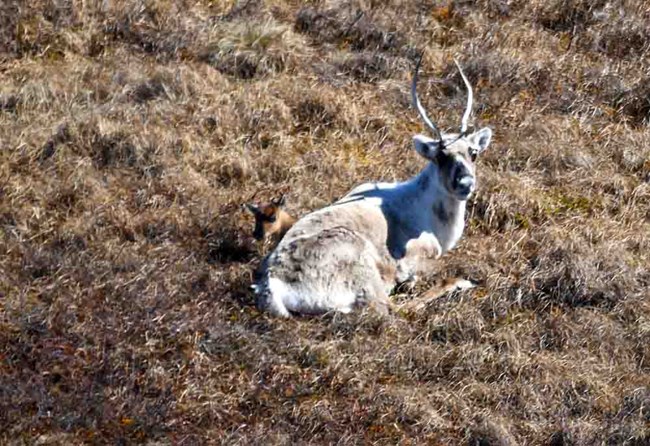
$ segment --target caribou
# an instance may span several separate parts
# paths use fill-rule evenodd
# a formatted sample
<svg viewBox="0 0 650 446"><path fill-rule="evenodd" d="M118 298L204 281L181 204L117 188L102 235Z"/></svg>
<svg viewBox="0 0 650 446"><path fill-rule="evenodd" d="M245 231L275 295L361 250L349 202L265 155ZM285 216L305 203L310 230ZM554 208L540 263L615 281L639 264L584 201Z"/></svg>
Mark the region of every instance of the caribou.
<svg viewBox="0 0 650 446"><path fill-rule="evenodd" d="M372 182L357 186L335 203L303 216L289 229L273 251L262 262L254 285L257 307L275 316L290 317L292 313L315 315L334 311L345 313L361 307L371 307L383 314L394 308L389 295L402 283L413 283L430 269L433 262L456 245L464 232L466 203L477 187L476 166L477 157L489 147L492 131L486 127L472 133L468 133L468 123L472 112L473 93L471 85L457 61L456 64L467 90L467 105L461 120L460 133L444 133L430 120L417 95L418 73L422 58L416 64L411 85L411 95L414 106L434 138L419 134L413 137L415 151L428 162L418 175L402 182ZM442 287L440 293L471 286L470 282L458 279ZM423 304L414 302L414 307Z"/></svg>
<svg viewBox="0 0 650 446"><path fill-rule="evenodd" d="M272 198L270 202L257 204L249 202L244 204L244 207L253 214L255 221L253 236L256 240L265 244L277 245L284 236L288 230L292 227L296 220L293 216L288 213L284 208L286 201L285 195L283 194L278 197Z"/></svg>

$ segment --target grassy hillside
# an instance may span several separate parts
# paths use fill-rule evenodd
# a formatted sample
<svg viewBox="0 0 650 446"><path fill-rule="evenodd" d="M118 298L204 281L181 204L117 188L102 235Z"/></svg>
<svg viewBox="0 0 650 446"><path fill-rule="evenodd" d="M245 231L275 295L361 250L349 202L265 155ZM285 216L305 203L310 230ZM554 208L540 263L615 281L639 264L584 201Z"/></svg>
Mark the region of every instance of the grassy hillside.
<svg viewBox="0 0 650 446"><path fill-rule="evenodd" d="M639 0L264 1L260 0L4 0L0 6L0 444L291 444L650 445L650 33L650 6ZM411 136L426 129L410 105L409 84L416 55L426 48L419 95L434 120L447 130L458 127L466 96L452 58L458 58L476 89L474 124L494 129L492 146L479 161L479 192L470 200L467 230L459 246L442 260L427 282L458 275L480 282L477 289L443 297L419 313L381 317L371 313L276 321L257 311L247 287L261 254L252 239L252 217L241 210L241 203L287 193L289 212L300 215L328 204L362 181L406 179L425 165L412 148ZM412 292L426 292L426 282Z"/></svg>

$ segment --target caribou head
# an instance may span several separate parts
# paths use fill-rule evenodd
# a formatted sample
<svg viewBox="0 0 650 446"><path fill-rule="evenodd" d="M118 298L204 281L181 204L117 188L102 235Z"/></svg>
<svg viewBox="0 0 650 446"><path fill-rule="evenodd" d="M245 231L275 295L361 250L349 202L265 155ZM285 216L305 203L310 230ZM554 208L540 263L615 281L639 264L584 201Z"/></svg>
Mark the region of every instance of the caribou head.
<svg viewBox="0 0 650 446"><path fill-rule="evenodd" d="M434 139L420 134L413 137L416 151L422 156L437 166L441 180L449 194L459 200L467 200L476 188L475 162L479 154L487 148L491 140L492 132L490 128L483 128L475 132L468 134L468 124L472 110L473 94L472 87L459 64L455 61L468 92L467 105L461 121L460 132L456 133L443 134L427 115L417 96L417 79L421 60L420 56L415 69L411 89L412 99L415 107L425 123L433 133Z"/></svg>
<svg viewBox="0 0 650 446"><path fill-rule="evenodd" d="M293 224L295 219L283 209L286 200L283 193L280 197L273 198L270 202L261 204L245 203L245 208L249 210L255 217L255 225L253 235L256 240L262 241L269 237L273 237L280 239Z"/></svg>

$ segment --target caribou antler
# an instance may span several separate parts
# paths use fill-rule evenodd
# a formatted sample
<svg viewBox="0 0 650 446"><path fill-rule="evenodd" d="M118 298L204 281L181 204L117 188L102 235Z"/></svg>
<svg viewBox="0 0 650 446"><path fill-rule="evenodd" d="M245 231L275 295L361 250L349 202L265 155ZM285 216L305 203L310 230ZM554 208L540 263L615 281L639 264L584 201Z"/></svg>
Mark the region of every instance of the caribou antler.
<svg viewBox="0 0 650 446"><path fill-rule="evenodd" d="M418 72L422 59L422 55L421 53L416 65L412 83L411 91L413 103L415 107L424 121L427 126L437 135L439 141L442 142L442 135L440 131L434 123L430 120L425 111L418 98L416 89Z"/></svg>
<svg viewBox="0 0 650 446"><path fill-rule="evenodd" d="M442 142L442 134L436 125L430 120L425 111L418 98L416 89L418 73L422 58L422 53L417 62L413 78L411 90L413 104L426 124L434 133L440 142ZM458 61L455 58L454 61L459 71L467 89L468 95L467 103L465 111L462 117L459 138L465 136L468 126L472 110L473 100L473 91L470 83L463 71Z"/></svg>
<svg viewBox="0 0 650 446"><path fill-rule="evenodd" d="M460 132L461 136L465 134L467 130L469 119L471 115L473 99L473 91L471 85L469 81L465 75L460 65L456 59L454 59L455 63L458 68L462 78L467 88L468 92L468 96L466 109L462 118Z"/></svg>

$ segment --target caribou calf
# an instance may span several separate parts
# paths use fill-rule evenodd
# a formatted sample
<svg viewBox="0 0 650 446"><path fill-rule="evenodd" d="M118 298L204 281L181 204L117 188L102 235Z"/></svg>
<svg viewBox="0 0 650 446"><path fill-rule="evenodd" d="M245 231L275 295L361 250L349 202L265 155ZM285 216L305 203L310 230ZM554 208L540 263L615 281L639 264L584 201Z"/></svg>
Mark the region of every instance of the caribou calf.
<svg viewBox="0 0 650 446"><path fill-rule="evenodd" d="M254 215L255 221L253 236L257 241L269 242L274 246L282 239L288 230L292 227L296 220L288 213L283 208L286 202L284 194L277 198L273 198L269 203L258 204L250 203L246 203L245 207Z"/></svg>
<svg viewBox="0 0 650 446"><path fill-rule="evenodd" d="M389 295L396 285L407 280L414 280L429 269L431 263L456 245L463 233L467 198L477 189L475 160L489 145L492 133L488 127L468 135L467 128L473 101L472 88L459 65L458 68L468 90L467 106L458 134L442 134L430 120L418 99L416 89L419 61L416 67L411 89L413 102L421 117L434 134L434 138L418 134L414 138L414 149L428 163L419 174L403 182L387 183L369 183L358 186L336 203L306 215L295 223L276 247L262 262L255 288L258 307L278 316L289 317L292 313L319 314L331 311L348 312L358 307L369 305L385 313L391 306ZM463 287L464 283L458 282L454 287Z"/></svg>

